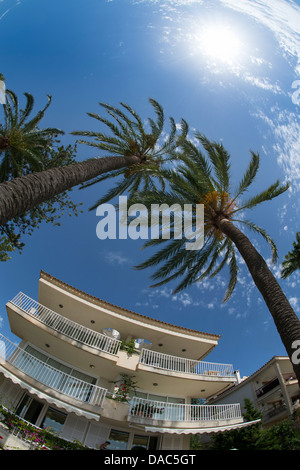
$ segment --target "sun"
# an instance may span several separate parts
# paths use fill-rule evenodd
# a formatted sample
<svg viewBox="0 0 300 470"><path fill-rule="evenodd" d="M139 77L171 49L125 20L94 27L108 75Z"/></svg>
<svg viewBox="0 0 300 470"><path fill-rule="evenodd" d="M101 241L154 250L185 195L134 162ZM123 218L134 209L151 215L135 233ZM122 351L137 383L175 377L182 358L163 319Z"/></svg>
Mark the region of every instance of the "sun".
<svg viewBox="0 0 300 470"><path fill-rule="evenodd" d="M228 26L218 23L204 26L198 37L199 37L199 42L202 52L210 58L225 63L233 63L239 56L241 49L241 42L237 33Z"/></svg>

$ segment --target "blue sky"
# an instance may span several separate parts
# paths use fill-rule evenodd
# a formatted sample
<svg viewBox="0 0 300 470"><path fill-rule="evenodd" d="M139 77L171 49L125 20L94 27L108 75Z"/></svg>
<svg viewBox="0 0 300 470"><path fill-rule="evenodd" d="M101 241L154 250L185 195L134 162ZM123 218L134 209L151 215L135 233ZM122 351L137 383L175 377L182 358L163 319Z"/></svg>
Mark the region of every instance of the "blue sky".
<svg viewBox="0 0 300 470"><path fill-rule="evenodd" d="M267 187L278 178L291 181L291 191L251 212L248 217L267 231L278 245L280 262L271 267L298 315L300 311L299 272L283 282L279 278L281 261L291 247L299 227L300 151L298 79L300 81L300 3L289 1L214 0L209 2L194 0L88 0L65 1L51 0L0 0L0 70L6 78L6 86L21 96L25 91L34 94L37 110L46 103L46 95L51 93L53 100L42 125L62 128L66 133L62 141L66 144L75 142L75 138L68 133L74 130L97 129L95 122L87 116L86 112L100 112L99 102L106 102L117 106L121 101L129 103L144 119L153 114L147 99L153 98L161 103L167 116L173 116L178 123L182 118L212 139L221 141L232 156L232 178L237 184L248 163L251 149L261 154L261 169L252 190L253 194ZM149 253L140 250L143 242L130 240L99 240L96 235L97 216L88 210L108 188L111 182L80 191L73 189L72 196L75 201L83 203L84 213L78 217L64 218L60 227L43 226L27 239L24 251L1 265L0 304L0 331L13 339L6 316L5 303L20 291L37 299L39 274L41 269L66 282L95 296L145 315L189 328L221 335L219 346L207 357L208 361L230 363L244 375L249 375L275 355L286 354L267 308L242 262L238 286L229 303L221 304L228 278L225 271L213 281L208 280L175 296L171 295L173 285L149 289L151 271L135 271L132 267L146 258ZM269 248L260 238L247 233L269 263L271 256ZM98 154L90 148L79 146L78 161Z"/></svg>

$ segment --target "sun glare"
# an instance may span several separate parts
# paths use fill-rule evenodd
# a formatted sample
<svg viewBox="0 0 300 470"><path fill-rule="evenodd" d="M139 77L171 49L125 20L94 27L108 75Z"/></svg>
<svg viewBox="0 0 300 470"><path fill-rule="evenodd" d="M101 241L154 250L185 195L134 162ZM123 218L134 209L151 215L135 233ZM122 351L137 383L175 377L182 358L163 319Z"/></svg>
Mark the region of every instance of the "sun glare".
<svg viewBox="0 0 300 470"><path fill-rule="evenodd" d="M223 62L228 63L232 63L238 56L240 52L241 46L240 40L237 34L228 27L223 25L217 24L213 24L215 25L205 26L201 34L200 42L203 53L213 59Z"/></svg>

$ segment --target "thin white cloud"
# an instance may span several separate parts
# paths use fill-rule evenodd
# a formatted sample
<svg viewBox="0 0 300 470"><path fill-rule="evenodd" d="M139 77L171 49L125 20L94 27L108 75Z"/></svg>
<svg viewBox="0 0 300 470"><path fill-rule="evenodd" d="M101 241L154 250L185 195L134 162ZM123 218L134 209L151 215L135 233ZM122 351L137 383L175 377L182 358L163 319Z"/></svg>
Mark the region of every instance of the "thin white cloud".
<svg viewBox="0 0 300 470"><path fill-rule="evenodd" d="M270 82L269 78L265 77L258 77L248 72L245 72L241 77L245 82L262 89L268 91L272 92L275 94L283 94L283 92L279 84L275 82L275 84Z"/></svg>
<svg viewBox="0 0 300 470"><path fill-rule="evenodd" d="M289 301L296 313L300 313L300 305L299 298L297 297L291 297L290 296Z"/></svg>
<svg viewBox="0 0 300 470"><path fill-rule="evenodd" d="M120 252L107 252L104 257L105 261L109 264L114 264L121 265L125 264L127 265L131 262L129 258L125 256Z"/></svg>
<svg viewBox="0 0 300 470"><path fill-rule="evenodd" d="M275 36L282 48L289 54L300 58L300 6L290 0L250 0L217 0L224 6L249 17L268 28ZM132 3L149 3L154 5L158 5L165 18L173 22L177 19L182 20L183 15L181 7L192 6L198 7L204 4L203 0L170 0L166 1L160 0L139 0Z"/></svg>
<svg viewBox="0 0 300 470"><path fill-rule="evenodd" d="M278 163L283 170L287 180L291 182L292 190L300 191L300 158L299 160L300 151L299 115L294 112L286 110L281 110L277 107L273 107L268 114L261 110L255 114L268 125L274 136L276 142L273 147L273 151L277 154L277 159Z"/></svg>
<svg viewBox="0 0 300 470"><path fill-rule="evenodd" d="M248 16L252 18L272 31L276 38L279 44L286 53L297 58L298 62L296 68L300 74L300 7L296 3L291 1L275 0L270 1L268 0L218 0L224 5L232 9Z"/></svg>
<svg viewBox="0 0 300 470"><path fill-rule="evenodd" d="M236 35L240 43L241 54L234 60L230 61L225 64L207 55L207 48L203 36L209 16L200 14L204 11L208 11L206 2L198 0L142 0L138 3L146 3L156 5L164 21L164 26L161 26L159 36L162 43L168 48L168 52L178 57L180 50L184 52L185 57L190 57L196 60L202 55L201 66L212 74L222 76L224 72L231 74L244 82L263 90L277 94L284 94L279 83L274 82L266 75L272 68L272 63L265 58L257 56L257 51L250 46L251 38L247 36L247 32L242 30L234 31L234 24L231 32ZM271 31L282 50L286 56L296 62L295 71L300 72L300 7L293 2L281 0L251 0L215 0L210 7L212 12L220 4L229 10L233 10L255 21ZM204 84L208 78L204 73L198 77ZM231 86L230 82L223 83L220 79L219 86ZM215 19L212 15L212 25L216 24ZM162 45L161 53L165 52ZM253 66L259 69L253 71Z"/></svg>

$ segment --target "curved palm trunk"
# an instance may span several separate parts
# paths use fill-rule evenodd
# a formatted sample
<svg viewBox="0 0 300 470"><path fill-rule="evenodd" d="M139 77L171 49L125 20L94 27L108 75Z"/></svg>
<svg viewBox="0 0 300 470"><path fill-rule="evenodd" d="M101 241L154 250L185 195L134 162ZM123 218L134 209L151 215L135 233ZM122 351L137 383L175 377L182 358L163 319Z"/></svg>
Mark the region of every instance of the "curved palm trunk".
<svg viewBox="0 0 300 470"><path fill-rule="evenodd" d="M254 247L247 237L231 222L227 218L221 217L215 221L220 230L232 240L246 263L254 281L265 301L272 316L282 341L286 349L288 355L292 363L300 387L300 364L293 363L292 356L295 351L292 347L293 342L300 339L300 322L298 317L295 313L283 292L280 286L264 260Z"/></svg>
<svg viewBox="0 0 300 470"><path fill-rule="evenodd" d="M0 184L0 225L4 225L10 220L21 215L41 203L73 187L95 178L101 174L135 164L140 163L142 159L137 156L130 156L128 157L109 157L92 159L65 166L34 173L11 180Z"/></svg>

